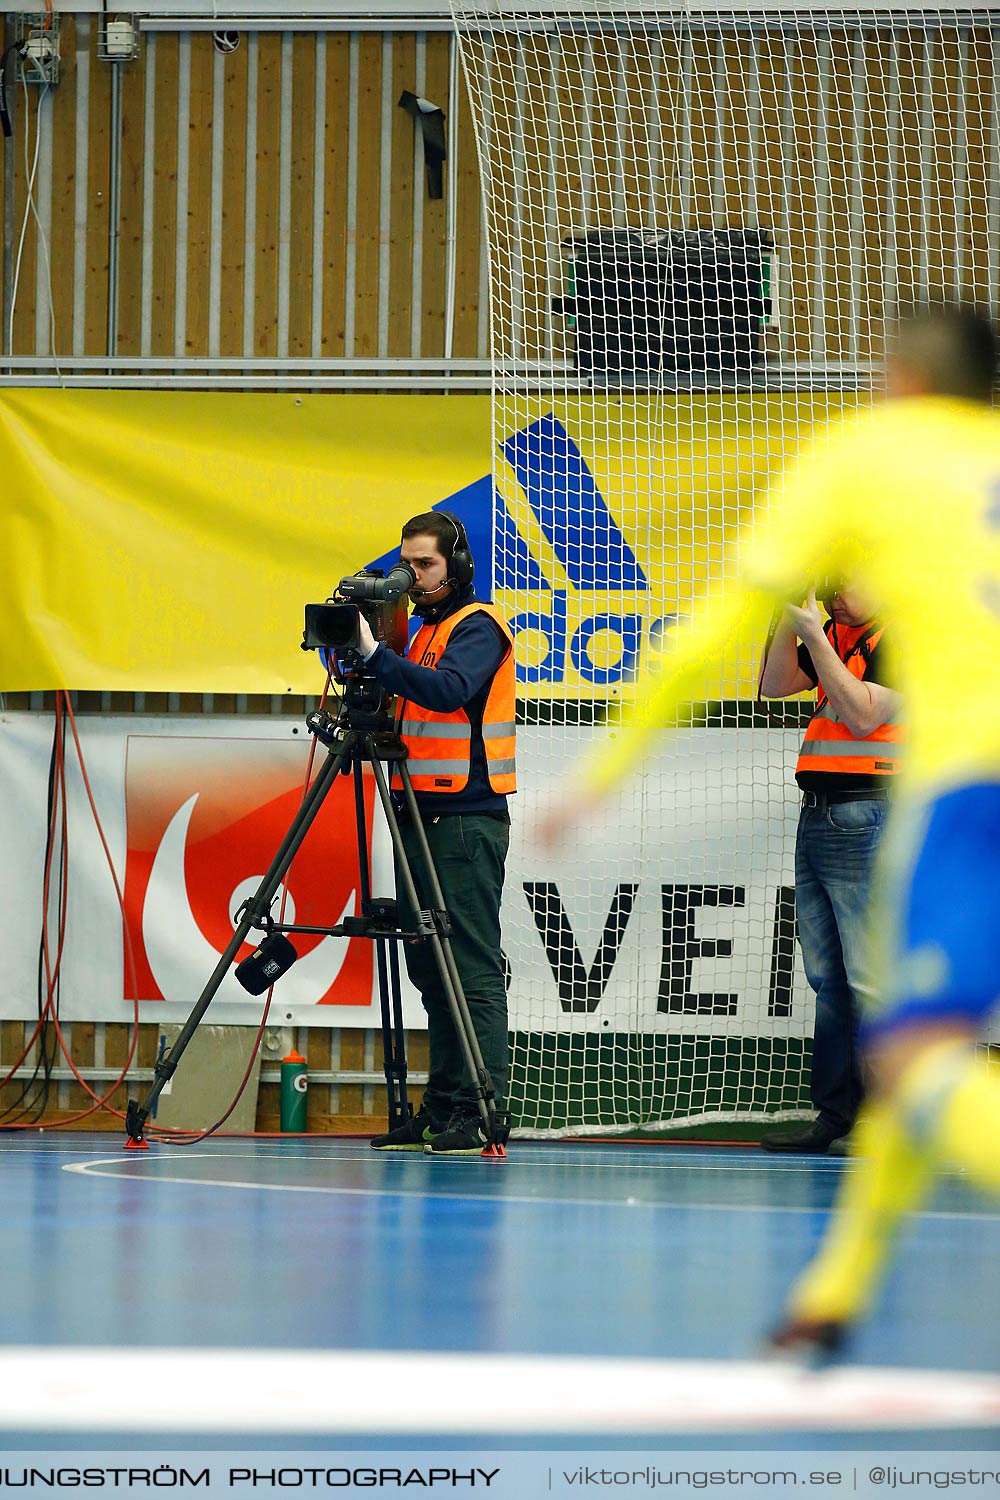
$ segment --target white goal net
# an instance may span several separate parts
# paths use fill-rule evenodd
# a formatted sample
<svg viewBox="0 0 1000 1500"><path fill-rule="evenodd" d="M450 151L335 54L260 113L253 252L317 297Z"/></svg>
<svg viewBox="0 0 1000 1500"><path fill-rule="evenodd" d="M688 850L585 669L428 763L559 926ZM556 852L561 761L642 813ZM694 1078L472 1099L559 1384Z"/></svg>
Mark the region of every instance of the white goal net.
<svg viewBox="0 0 1000 1500"><path fill-rule="evenodd" d="M731 562L730 540L761 502L764 485L817 418L870 397L879 382L886 327L900 306L961 296L995 307L1000 246L1000 11L960 10L627 6L588 0L523 8L455 0L455 17L477 135L490 255L494 418L496 599L516 628L523 714L519 825L566 788L565 769L595 732L610 702L629 701L635 666ZM786 705L776 721L754 703L760 641L738 640L705 684L690 727L669 740L562 857L519 847L503 916L512 965L512 1106L522 1125L539 1129L626 1128L798 1114L807 1108L812 1001L793 953L794 757L807 704Z"/></svg>

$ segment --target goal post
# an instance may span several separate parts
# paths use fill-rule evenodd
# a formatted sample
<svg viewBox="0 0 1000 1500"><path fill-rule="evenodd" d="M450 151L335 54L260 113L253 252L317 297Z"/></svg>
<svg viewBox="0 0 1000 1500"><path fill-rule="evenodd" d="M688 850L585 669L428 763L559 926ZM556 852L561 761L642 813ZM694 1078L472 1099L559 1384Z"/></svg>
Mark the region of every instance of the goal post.
<svg viewBox="0 0 1000 1500"><path fill-rule="evenodd" d="M490 268L496 599L515 628L522 713L520 826L565 788L567 767L597 732L609 707L633 702L635 674L710 586L731 576L736 533L760 512L768 482L819 420L870 401L880 382L886 331L900 307L961 296L995 308L1000 259L1000 10L961 8L622 5L590 0L517 7L500 0L454 0L453 11L477 137ZM706 676L688 728L670 737L565 854L549 857L516 841L503 924L511 961L512 1109L524 1128L630 1130L720 1121L792 1118L807 1111L813 1002L794 952L795 753L809 704L796 700L769 714L754 702L761 640L748 633Z"/></svg>

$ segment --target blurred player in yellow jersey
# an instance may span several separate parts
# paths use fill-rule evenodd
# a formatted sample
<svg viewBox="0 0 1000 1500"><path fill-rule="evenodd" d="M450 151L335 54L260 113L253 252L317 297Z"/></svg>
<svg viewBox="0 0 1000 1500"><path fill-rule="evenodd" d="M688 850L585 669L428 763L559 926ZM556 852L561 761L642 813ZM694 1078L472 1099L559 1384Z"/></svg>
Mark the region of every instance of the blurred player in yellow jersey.
<svg viewBox="0 0 1000 1500"><path fill-rule="evenodd" d="M1000 423L990 410L998 356L991 323L970 308L928 309L902 324L889 361L887 401L829 428L777 485L766 518L744 541L740 582L710 603L665 657L661 671L637 694L641 713L578 772L576 791L543 830L554 839L626 773L748 612L761 601L801 600L804 580L823 572L851 577L882 605L882 617L891 624L911 730L909 759L890 820L876 914L876 940L881 951L881 1000L863 1026L873 1090L853 1136L855 1153L821 1249L792 1292L784 1323L771 1338L775 1349L832 1350L875 1293L902 1216L922 1201L940 1161L959 1163L979 1185L1000 1192L1000 1078L990 1076L973 1048L1000 996L1000 463Z"/></svg>

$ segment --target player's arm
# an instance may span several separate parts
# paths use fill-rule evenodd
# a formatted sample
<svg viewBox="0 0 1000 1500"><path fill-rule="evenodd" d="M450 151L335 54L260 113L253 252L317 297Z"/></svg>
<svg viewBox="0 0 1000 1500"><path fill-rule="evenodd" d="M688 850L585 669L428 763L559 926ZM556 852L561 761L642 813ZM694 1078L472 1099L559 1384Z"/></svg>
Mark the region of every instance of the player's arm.
<svg viewBox="0 0 1000 1500"><path fill-rule="evenodd" d="M655 667L645 674L637 685L635 707L627 722L614 722L606 739L592 756L583 757L577 780L587 802L596 802L635 768L659 733L674 720L680 707L691 701L707 670L721 658L733 637L744 633L750 619L766 614L767 596L745 584L735 583L727 594L705 609L697 621L678 629Z"/></svg>
<svg viewBox="0 0 1000 1500"><path fill-rule="evenodd" d="M783 478L770 497L767 518L744 537L740 578L700 609L695 622L676 631L655 672L647 675L637 687L638 709L630 723L619 725L603 747L583 762L579 784L588 801L596 801L637 764L659 731L666 727L703 681L706 668L719 660L732 639L760 626L770 610L801 593L802 580L815 576L820 567L847 574L851 554L842 539L859 534L851 508L851 497L858 489L846 467L839 427ZM786 607L790 625L797 630L795 611ZM813 685L804 677L800 691Z"/></svg>
<svg viewBox="0 0 1000 1500"><path fill-rule="evenodd" d="M539 831L543 842L553 845L584 818L640 760L702 679L706 665L719 659L734 634L741 633L756 613L793 598L803 579L814 576L820 567L847 573L852 556L842 539L858 535L849 499L858 489L842 469L839 432L831 445L829 439L781 482L772 496L768 517L746 540L741 580L704 609L698 622L674 632L673 649L665 653L656 672L646 674L637 686L638 709L630 722L617 724L602 746L581 761L561 788L560 803L542 818Z"/></svg>

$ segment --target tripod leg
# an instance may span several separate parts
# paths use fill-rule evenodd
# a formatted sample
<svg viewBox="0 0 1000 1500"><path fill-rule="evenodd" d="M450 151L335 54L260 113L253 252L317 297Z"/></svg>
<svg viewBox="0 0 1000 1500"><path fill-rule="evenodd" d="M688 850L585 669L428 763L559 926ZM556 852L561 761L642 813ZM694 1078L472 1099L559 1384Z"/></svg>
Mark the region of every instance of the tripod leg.
<svg viewBox="0 0 1000 1500"><path fill-rule="evenodd" d="M389 963L393 964L396 958L395 945L382 938L375 938L375 944L382 1037L384 1073L386 1078L388 1130L392 1131L407 1122L405 1039L399 1029L394 1026L395 1015L393 1003L398 992L398 966L394 977L396 982L394 987L387 966L387 946L389 950Z"/></svg>
<svg viewBox="0 0 1000 1500"><path fill-rule="evenodd" d="M398 944L392 941L388 947L391 1006L395 1046L394 1053L397 1060L399 1087L400 1123L405 1123L410 1116L410 1107L407 1096L406 1039L403 1018L400 978Z"/></svg>
<svg viewBox="0 0 1000 1500"><path fill-rule="evenodd" d="M384 1071L387 1091L388 1130L392 1131L407 1122L405 1040L400 1032L393 1029L392 995L387 967L386 939L375 938L375 948L381 1020ZM353 767L358 854L363 916L370 916L371 890L370 866L365 829L363 766L361 760L356 759ZM395 943L389 944L391 958L395 958Z"/></svg>
<svg viewBox="0 0 1000 1500"><path fill-rule="evenodd" d="M330 749L327 757L288 830L276 855L247 908L169 1053L154 1066L154 1082L142 1106L129 1099L126 1116L126 1130L130 1141L134 1146L142 1142L144 1125L163 1088L172 1076L180 1059L251 929L258 924L257 920L261 913L269 909L271 901L320 808L329 788L353 749L352 735L348 735L337 749Z"/></svg>
<svg viewBox="0 0 1000 1500"><path fill-rule="evenodd" d="M435 931L427 936L432 949L488 1139L492 1145L497 1143L497 1116L494 1086L484 1061L449 941ZM372 762L381 800L409 901L414 911L420 911L421 907L395 810L392 804L383 770L372 752ZM444 900L419 813L405 761L401 767L404 792L429 876L432 899L438 910L444 910Z"/></svg>

